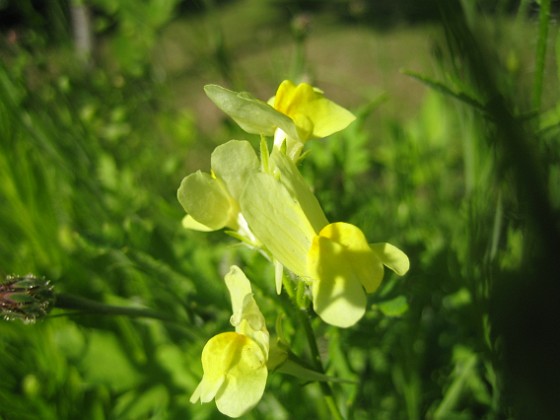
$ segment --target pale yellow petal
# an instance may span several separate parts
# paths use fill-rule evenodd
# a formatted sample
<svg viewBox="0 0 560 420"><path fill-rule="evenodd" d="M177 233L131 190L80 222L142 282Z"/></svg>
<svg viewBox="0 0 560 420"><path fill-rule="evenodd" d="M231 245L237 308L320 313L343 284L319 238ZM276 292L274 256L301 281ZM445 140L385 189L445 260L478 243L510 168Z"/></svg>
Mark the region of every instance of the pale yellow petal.
<svg viewBox="0 0 560 420"><path fill-rule="evenodd" d="M260 346L263 352L267 357L269 348L269 335L264 318L253 296L251 285L249 281L241 269L236 266L232 266L225 277L225 281L231 296L233 314L230 320L231 324L235 327L237 333L245 335L251 338Z"/></svg>
<svg viewBox="0 0 560 420"><path fill-rule="evenodd" d="M216 405L220 412L231 417L238 417L244 414L256 405L262 397L266 384L268 373L266 362L266 358L258 344L246 336L234 333L224 333L227 334L233 334L236 336L234 340L235 349L233 358L234 362L230 366L226 374L226 378L222 386L215 397Z"/></svg>
<svg viewBox="0 0 560 420"><path fill-rule="evenodd" d="M275 109L289 116L294 121L303 140L312 137L322 138L346 128L349 124L355 120L355 116L349 111L326 98L321 90L314 88L310 85L305 83L301 83L297 86L289 81L283 81L279 87L275 97L271 101Z"/></svg>
<svg viewBox="0 0 560 420"><path fill-rule="evenodd" d="M239 267L234 265L230 267L229 271L225 276L225 282L230 294L231 299L233 316L231 317L234 319L240 320L243 312L243 305L246 295L252 295L252 290L250 282L244 273Z"/></svg>
<svg viewBox="0 0 560 420"><path fill-rule="evenodd" d="M384 265L395 272L397 275L401 276L407 273L410 267L409 259L405 253L398 248L393 245L389 243L377 243L375 244L371 244L370 246L379 257Z"/></svg>
<svg viewBox="0 0 560 420"><path fill-rule="evenodd" d="M349 111L333 102L325 98L321 96L316 96L314 100L304 104L297 110L312 122L312 136L318 138L323 138L344 129L357 118ZM297 127L297 118L296 125Z"/></svg>
<svg viewBox="0 0 560 420"><path fill-rule="evenodd" d="M271 173L278 174L278 179L286 188L293 198L301 207L311 225L316 233L318 232L329 223L317 199L311 190L308 184L299 171L293 161L289 158L279 149L275 147L270 155L269 165Z"/></svg>
<svg viewBox="0 0 560 420"><path fill-rule="evenodd" d="M282 287L283 281L283 266L278 260L274 259L273 264L274 264L275 272L275 280L276 290L277 294L281 294Z"/></svg>
<svg viewBox="0 0 560 420"><path fill-rule="evenodd" d="M266 358L258 344L248 337L232 332L218 334L208 341L202 352L202 362L204 373L203 378L190 399L193 403L197 401L208 402L214 399L220 412L231 417L239 417L257 404L261 398L265 388L268 373L266 365Z"/></svg>
<svg viewBox="0 0 560 420"><path fill-rule="evenodd" d="M276 110L268 104L253 97L249 94L245 92L235 92L216 85L206 85L204 89L209 98L224 112L232 118L241 128L249 133L272 136L277 127L281 128L292 137L297 138L298 136L296 128L292 120L287 116Z"/></svg>
<svg viewBox="0 0 560 420"><path fill-rule="evenodd" d="M341 245L343 250L336 258L339 263L347 267L347 271L365 288L368 293L374 292L379 286L383 278L384 271L382 263L376 252L371 249L362 231L357 227L351 224L341 222L337 222L326 226L320 231L320 236L327 238Z"/></svg>
<svg viewBox="0 0 560 420"><path fill-rule="evenodd" d="M235 333L222 333L213 337L208 341L203 349L201 359L204 373L201 381L190 400L200 399L203 403L211 401L217 394L225 382L227 373L230 369L233 362L235 360L237 349L240 344L238 335Z"/></svg>
<svg viewBox="0 0 560 420"><path fill-rule="evenodd" d="M196 221L192 216L188 215L186 215L182 220L182 226L187 229L199 231L204 232L209 232L215 230L211 228Z"/></svg>
<svg viewBox="0 0 560 420"><path fill-rule="evenodd" d="M211 157L211 163L212 169L216 176L224 181L230 194L237 200L241 194L245 186L246 180L259 170L260 164L258 157L250 143L246 141L232 140L215 148Z"/></svg>
<svg viewBox="0 0 560 420"><path fill-rule="evenodd" d="M260 173L253 176L248 182L240 201L241 210L247 221L252 232L280 263L297 275L305 277L307 268L306 255L315 232L299 203L293 198L285 187L270 174Z"/></svg>
<svg viewBox="0 0 560 420"><path fill-rule="evenodd" d="M238 206L228 192L222 181L214 178L209 174L198 171L183 179L177 193L178 199L184 209L196 222L213 230L218 230L227 226L235 229L237 225Z"/></svg>
<svg viewBox="0 0 560 420"><path fill-rule="evenodd" d="M365 312L366 302L366 295L359 280L355 278L354 270L345 257L347 253L343 246L325 237L316 236L309 253L310 271L312 279L313 308L323 321L334 326L345 328L353 325L361 319Z"/></svg>
<svg viewBox="0 0 560 420"><path fill-rule="evenodd" d="M189 399L190 403L194 403L193 404L199 401L201 396L201 386L202 382L200 382L197 386L195 390Z"/></svg>

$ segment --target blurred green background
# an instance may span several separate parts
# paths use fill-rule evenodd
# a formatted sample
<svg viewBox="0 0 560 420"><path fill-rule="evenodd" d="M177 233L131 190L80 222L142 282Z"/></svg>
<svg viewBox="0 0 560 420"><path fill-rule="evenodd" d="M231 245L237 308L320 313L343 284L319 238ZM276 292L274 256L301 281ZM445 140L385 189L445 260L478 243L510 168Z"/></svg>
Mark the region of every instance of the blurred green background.
<svg viewBox="0 0 560 420"><path fill-rule="evenodd" d="M272 269L262 257L240 246L221 232L206 234L181 229L182 210L175 193L183 176L198 169L208 170L212 148L232 138L248 138L257 148L258 139L242 132L205 97L202 86L212 82L268 100L282 80L307 81L322 89L329 98L355 112L359 119L348 129L328 139L309 144L310 153L301 167L331 221L347 220L361 227L371 242L388 241L402 248L411 258L411 270L403 279L388 275L380 291L370 297L368 313L356 327L344 331L314 323L329 374L356 382L333 385L343 414L352 419L451 419L554 418L560 393L560 363L558 341L559 274L560 142L559 66L555 1L472 1L258 0L96 0L0 1L0 271L1 275L33 273L51 280L56 292L114 306L149 310L157 318L108 314L95 305L53 310L47 318L32 325L0 321L0 419L221 419L213 404L191 405L188 401L201 376L200 352L208 338L229 328L230 303L222 278L231 263L241 264L254 284L256 297L274 335L278 314L294 353L308 358L305 344L285 298L274 295ZM262 402L246 417L258 419L329 418L316 384L272 373Z"/></svg>

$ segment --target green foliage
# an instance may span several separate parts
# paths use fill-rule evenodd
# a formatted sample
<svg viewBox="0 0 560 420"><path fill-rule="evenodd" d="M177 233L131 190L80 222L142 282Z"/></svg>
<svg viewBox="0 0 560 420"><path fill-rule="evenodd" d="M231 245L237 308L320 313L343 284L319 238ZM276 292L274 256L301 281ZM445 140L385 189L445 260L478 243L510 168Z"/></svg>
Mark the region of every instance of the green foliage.
<svg viewBox="0 0 560 420"><path fill-rule="evenodd" d="M103 12L94 23L95 28L103 35L112 23L116 23L115 31L108 39L109 51L109 57L115 60L118 68L125 73L134 76L141 76L150 64L151 51L156 45L158 33L174 16L176 6L180 2L176 0L152 0L140 2L129 0L112 1L108 0L94 0L91 4Z"/></svg>
<svg viewBox="0 0 560 420"><path fill-rule="evenodd" d="M200 353L207 339L228 328L230 310L223 275L232 263L240 264L253 282L253 290L273 338L278 336L303 365L314 366L294 307L284 295L276 296L273 270L261 255L235 245L223 234L190 232L180 228L184 213L175 195L181 179L192 169L210 170L205 153L215 144L240 135L230 124L195 120L196 109L171 102L173 90L188 96L208 82L218 64L212 54L195 56L206 60L183 74L159 78L151 53L160 47L162 32L174 20L177 1L96 1L100 61L87 71L72 63L73 55L64 44L46 46L40 29L22 33L19 44L0 46L0 274L40 274L51 280L56 292L80 296L89 300L54 311L44 320L33 325L0 322L0 417L8 419L113 418L217 418L213 405L190 405L188 400L201 377ZM414 80L427 88L413 117L382 113L394 94L390 90L354 111L358 118L348 129L325 140L309 141L303 169L330 221L348 220L361 227L369 241L388 240L410 255L411 271L402 279L387 272L379 290L369 297L366 315L355 328L342 330L312 323L327 375L344 380L331 382L337 404L346 418L413 419L552 417L558 393L556 331L558 218L560 206L560 107L557 95L559 46L554 25L543 12L538 31L528 31L522 16L515 22L483 14L475 7L468 10L469 19L451 9L441 23L442 35L434 40L433 74L413 67L391 77ZM329 416L318 386L275 371L270 376L264 398L247 418L325 418ZM235 71L274 87L284 75L245 63ZM497 29L532 37L539 48L528 53L513 42L507 55ZM221 11L231 13L235 4L195 17L216 24ZM372 138L372 116L381 115L378 138ZM266 60L281 61L278 50L270 49ZM218 140L207 136L218 132L227 136Z"/></svg>

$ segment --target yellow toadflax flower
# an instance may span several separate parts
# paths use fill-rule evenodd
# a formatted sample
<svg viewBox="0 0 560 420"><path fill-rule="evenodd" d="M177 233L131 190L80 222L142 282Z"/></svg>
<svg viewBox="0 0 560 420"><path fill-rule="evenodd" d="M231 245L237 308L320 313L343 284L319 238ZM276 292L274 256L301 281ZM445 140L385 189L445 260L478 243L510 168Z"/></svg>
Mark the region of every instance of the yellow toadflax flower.
<svg viewBox="0 0 560 420"><path fill-rule="evenodd" d="M403 252L389 243L369 244L361 230L356 226L346 223L339 222L326 225L313 239L312 245L307 254L308 273L311 279L311 283L314 309L326 323L343 327L348 327L352 325L364 315L366 306L366 293L374 293L380 285L384 275L384 265L399 275L403 275L409 270L409 260Z"/></svg>
<svg viewBox="0 0 560 420"><path fill-rule="evenodd" d="M310 138L323 138L342 130L355 120L355 116L349 111L326 98L321 90L306 83L295 84L288 80L284 80L278 88L275 96L268 101L274 109L287 116L294 122L298 135L296 139L280 127L276 128L274 144L279 147L285 139L286 140L288 156L292 158L299 156L304 143Z"/></svg>
<svg viewBox="0 0 560 420"><path fill-rule="evenodd" d="M233 314L230 321L235 328L235 332L227 332L216 335L207 342L202 352L203 377L190 399L191 403L201 402L206 403L214 399L217 407L220 412L230 417L240 417L256 405L263 395L268 375L267 364L269 349L269 334L266 327L264 318L253 297L250 282L238 266L232 266L225 279L232 301Z"/></svg>
<svg viewBox="0 0 560 420"><path fill-rule="evenodd" d="M406 255L393 245L386 243L370 245L359 227L346 223L335 223L329 224L319 204L291 159L275 147L270 155L268 171L255 174L248 181L239 201L242 212L252 232L278 262L311 286L313 307L315 311L325 322L338 327L351 327L364 316L366 305L366 293L373 293L379 286L383 278L385 266L402 276L408 271L409 261Z"/></svg>
<svg viewBox="0 0 560 420"><path fill-rule="evenodd" d="M355 120L355 116L349 111L326 98L321 90L306 83L295 84L288 80L284 80L279 86L275 96L266 103L255 98L246 92L235 92L216 85L206 85L204 89L209 98L224 112L228 115L246 132L267 136L274 135L274 144L279 147L285 140L287 147L287 155L295 161L300 155L304 144L307 140L314 138L322 138L344 129Z"/></svg>
<svg viewBox="0 0 560 420"><path fill-rule="evenodd" d="M319 203L291 158L286 155L284 148L274 147L270 155L263 142L261 163L249 142L232 140L216 148L212 155L212 175L199 172L189 175L184 179L178 192L179 200L188 213L184 223L185 227L202 230L217 230L225 227L236 231L237 237L249 245L262 251L276 263L276 288L279 294L282 286L282 267L286 268L311 286L313 309L327 323L341 327L353 326L364 314L366 306L366 293L372 293L380 286L386 266L401 276L408 271L409 263L407 255L389 243L370 245L360 229L348 223L329 223ZM208 344L210 349L222 344L220 340Z"/></svg>
<svg viewBox="0 0 560 420"><path fill-rule="evenodd" d="M260 169L259 159L249 143L245 141L232 140L215 148L211 156L211 173L198 171L187 176L183 179L177 193L178 199L187 214L183 220L183 226L189 229L201 231L213 231L227 228L237 233L238 237L246 242L255 246L259 245L250 231L244 218L240 211L238 201L247 179Z"/></svg>

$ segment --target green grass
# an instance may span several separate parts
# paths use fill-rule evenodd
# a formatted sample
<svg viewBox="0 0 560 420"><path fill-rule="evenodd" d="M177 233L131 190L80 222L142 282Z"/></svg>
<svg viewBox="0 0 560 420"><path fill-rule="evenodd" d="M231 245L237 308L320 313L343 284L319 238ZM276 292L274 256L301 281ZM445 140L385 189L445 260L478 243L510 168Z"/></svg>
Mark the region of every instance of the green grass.
<svg viewBox="0 0 560 420"><path fill-rule="evenodd" d="M266 2L240 1L197 15L136 23L147 32L145 53L133 58L113 54L118 31L100 36L98 63L87 72L72 63L68 45L46 48L23 30L19 45L0 45L0 274L41 275L53 281L56 292L88 299L71 305L63 299L47 318L33 325L0 322L0 418L11 419L131 419L220 418L214 404L191 405L188 400L201 377L200 353L207 339L229 328L230 305L222 277L231 263L240 264L247 273L273 336L282 332L294 353L306 360L312 358L288 298L274 294L272 267L259 255L220 232L205 234L181 229L183 211L175 196L182 177L197 169L208 171L212 148L232 138L248 138L257 147L258 139L239 130L204 96L204 83L218 83L268 99L283 78L307 77L333 99L360 116L346 131L312 144L301 170L313 187L330 221L346 220L359 226L371 242L390 241L405 251L411 259L411 270L403 279L388 275L379 291L369 297L367 314L354 329L335 329L313 319L312 323L327 374L356 382L332 384L337 404L347 418L406 419L549 418L556 406L558 364L554 345L558 276L553 265L558 252L559 176L556 41L556 24L550 23L547 50L542 50L544 30L539 22L481 15L467 24L451 12L443 22L381 30L341 22L328 13L312 15L312 30L299 47L284 17ZM319 385L273 372L262 400L247 418L329 418Z"/></svg>

